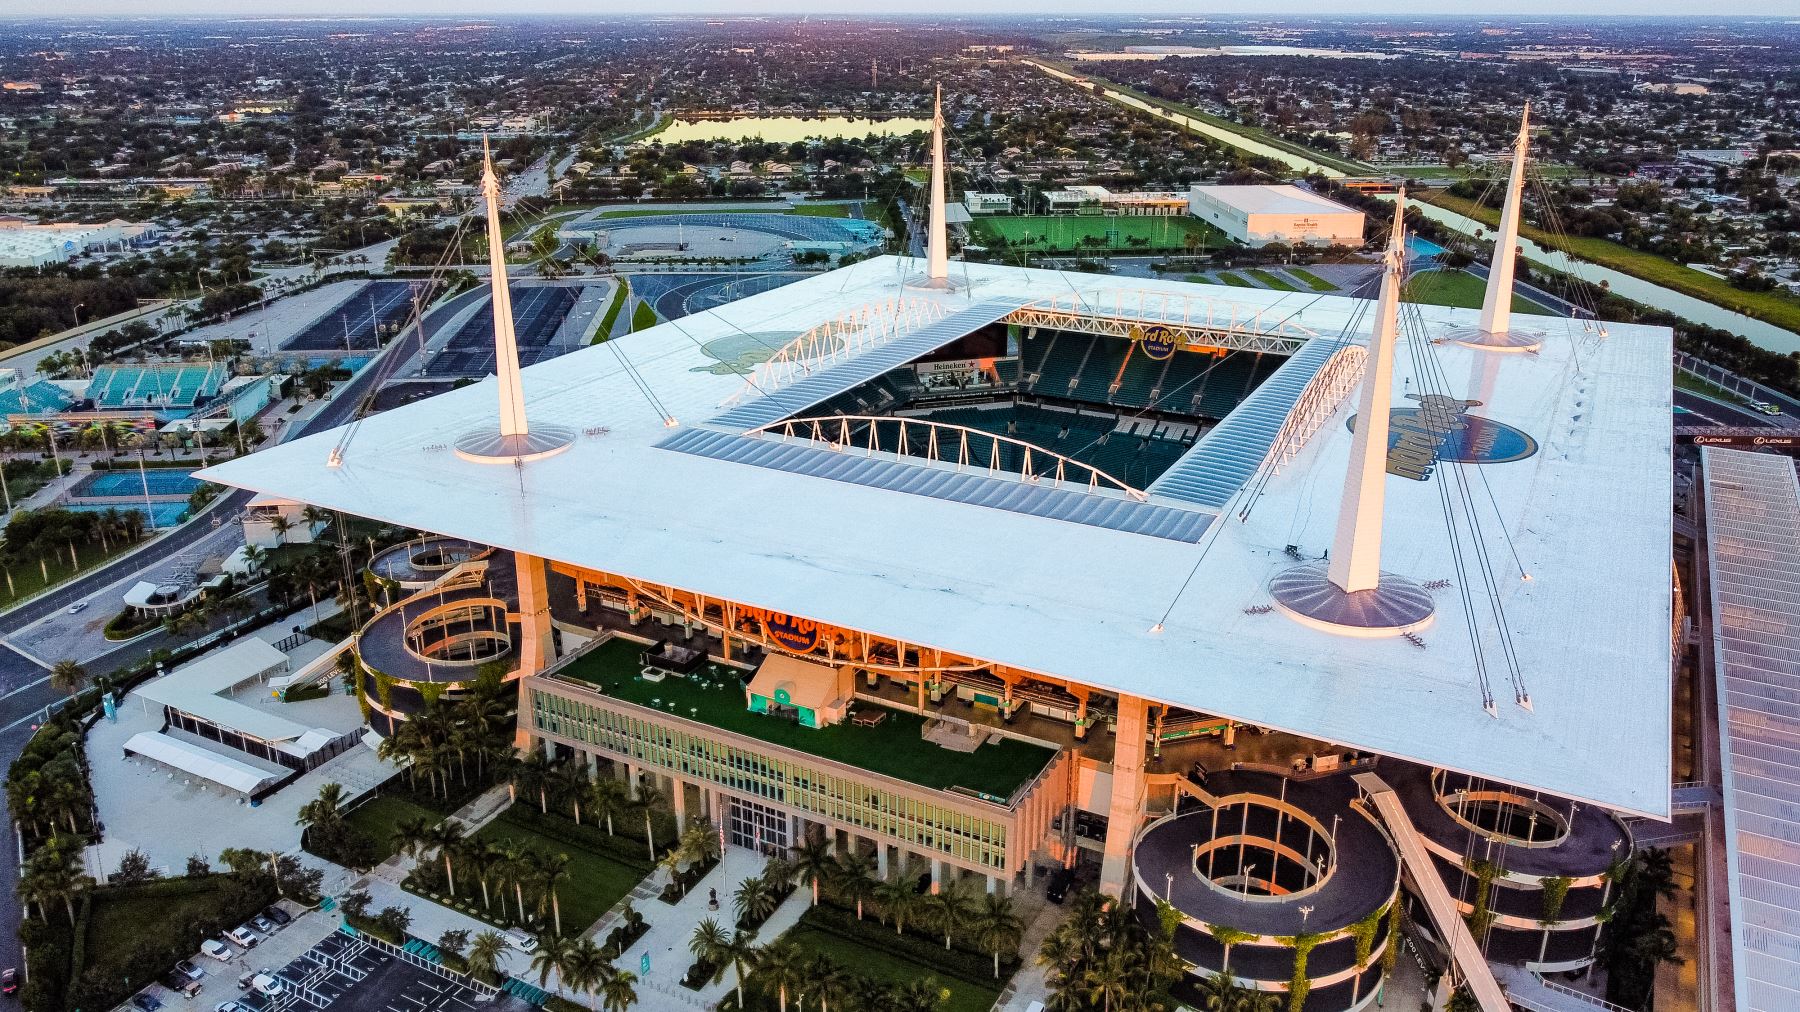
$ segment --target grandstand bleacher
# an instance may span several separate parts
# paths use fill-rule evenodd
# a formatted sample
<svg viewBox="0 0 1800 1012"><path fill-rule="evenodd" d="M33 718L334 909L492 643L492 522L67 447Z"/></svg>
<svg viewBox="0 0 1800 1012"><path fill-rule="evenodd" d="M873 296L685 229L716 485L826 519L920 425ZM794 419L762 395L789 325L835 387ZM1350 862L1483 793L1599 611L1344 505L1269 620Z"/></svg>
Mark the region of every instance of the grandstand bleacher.
<svg viewBox="0 0 1800 1012"><path fill-rule="evenodd" d="M412 283L404 281L376 281L368 283L282 345L282 349L288 351L342 352L371 351L378 347L378 330L407 322L412 310Z"/></svg>
<svg viewBox="0 0 1800 1012"><path fill-rule="evenodd" d="M550 286L509 286L520 365L529 366L573 349L550 346L550 342L577 301L580 290L572 287ZM492 372L494 365L494 334L491 304L484 302L483 308L470 317L431 360L425 370L430 376L482 376Z"/></svg>
<svg viewBox="0 0 1800 1012"><path fill-rule="evenodd" d="M97 367L85 393L97 409L108 410L147 408L172 417L182 417L215 398L230 377L229 366L221 362L167 363L143 365L105 365Z"/></svg>

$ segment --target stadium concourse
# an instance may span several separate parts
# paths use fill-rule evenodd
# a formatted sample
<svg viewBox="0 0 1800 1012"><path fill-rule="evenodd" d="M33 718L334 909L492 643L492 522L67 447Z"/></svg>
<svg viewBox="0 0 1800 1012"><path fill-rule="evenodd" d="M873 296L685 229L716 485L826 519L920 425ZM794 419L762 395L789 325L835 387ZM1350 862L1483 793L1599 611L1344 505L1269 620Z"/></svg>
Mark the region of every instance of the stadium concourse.
<svg viewBox="0 0 1800 1012"><path fill-rule="evenodd" d="M1471 335L1472 311L1397 304L1398 277L1376 302L1346 298L882 257L795 282L524 370L520 395L507 393L511 327L501 333L500 377L364 419L352 438L323 433L207 470L202 477L499 549L486 593L506 602L504 658L520 688L519 735L534 746L664 790L680 818L704 813L734 845L782 847L816 834L871 855L880 869L1017 890L1060 868L1143 904L1183 876L1184 953L1200 975L1219 967L1216 927L1250 932L1242 953L1259 989L1283 991L1295 963L1288 913L1322 935L1307 1010L1359 1009L1382 982L1351 949L1390 945L1402 905L1490 1007L1497 992L1483 952L1548 973L1592 962L1605 875L1594 850L1631 845L1624 817L1669 818L1670 488L1668 329L1539 319L1536 346ZM1331 597L1341 559L1375 589ZM1313 894L1332 897L1328 925L1297 912ZM1566 878L1567 911L1548 913L1543 891ZM1223 838L1240 846L1232 861L1197 861ZM1501 868L1497 878L1462 874L1470 854ZM1368 608L1322 618L1318 597ZM1262 914L1214 898L1264 897Z"/></svg>

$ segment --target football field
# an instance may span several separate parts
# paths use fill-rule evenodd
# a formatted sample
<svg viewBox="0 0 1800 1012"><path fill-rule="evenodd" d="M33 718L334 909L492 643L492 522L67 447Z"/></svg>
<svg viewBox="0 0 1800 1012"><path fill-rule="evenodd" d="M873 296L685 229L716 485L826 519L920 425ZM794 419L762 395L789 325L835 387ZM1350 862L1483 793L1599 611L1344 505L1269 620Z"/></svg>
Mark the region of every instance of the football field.
<svg viewBox="0 0 1800 1012"><path fill-rule="evenodd" d="M1222 232L1197 218L1185 215L1139 217L1087 215L976 216L970 225L974 241L992 246L1003 245L1042 252L1095 250L1116 251L1149 250L1186 252L1186 236L1195 235L1204 249L1218 249L1232 244Z"/></svg>

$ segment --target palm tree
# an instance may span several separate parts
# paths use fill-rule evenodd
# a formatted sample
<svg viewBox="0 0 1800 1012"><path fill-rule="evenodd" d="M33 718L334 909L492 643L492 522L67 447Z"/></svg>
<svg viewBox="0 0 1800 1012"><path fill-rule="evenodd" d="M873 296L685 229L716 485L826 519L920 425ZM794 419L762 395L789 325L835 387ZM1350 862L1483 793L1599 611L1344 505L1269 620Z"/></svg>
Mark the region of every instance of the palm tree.
<svg viewBox="0 0 1800 1012"><path fill-rule="evenodd" d="M455 882L452 864L453 853L458 850L464 838L464 833L460 825L452 820L447 819L428 832L425 839L426 846L436 849L444 865L449 896L454 900L455 894Z"/></svg>
<svg viewBox="0 0 1800 1012"><path fill-rule="evenodd" d="M943 934L945 950L950 951L953 932L970 919L974 911L974 905L967 892L958 885L952 884L941 889L938 893L925 897L923 904L926 917L935 928Z"/></svg>
<svg viewBox="0 0 1800 1012"><path fill-rule="evenodd" d="M919 909L920 898L912 881L903 874L896 874L874 886L874 898L887 917L893 920L897 935L903 933L906 919Z"/></svg>
<svg viewBox="0 0 1800 1012"><path fill-rule="evenodd" d="M870 857L853 849L838 860L832 877L833 887L839 897L854 904L858 921L863 918L865 902L874 896L876 885L874 877L876 865Z"/></svg>
<svg viewBox="0 0 1800 1012"><path fill-rule="evenodd" d="M789 989L799 988L806 983L804 955L797 945L791 942L778 940L765 947L761 953L759 970L764 979L764 987L776 993L780 1012L786 1012Z"/></svg>
<svg viewBox="0 0 1800 1012"><path fill-rule="evenodd" d="M61 900L71 923L75 922L74 897L93 884L93 879L83 871L82 858L83 845L78 838L65 834L55 834L28 859L20 881L20 892L27 902L36 903L44 913L50 901Z"/></svg>
<svg viewBox="0 0 1800 1012"><path fill-rule="evenodd" d="M320 786L315 798L303 804L297 813L296 824L309 829L327 830L334 827L342 821L341 805L343 798L343 786L334 782L329 782Z"/></svg>
<svg viewBox="0 0 1800 1012"><path fill-rule="evenodd" d="M557 852L542 855L535 861L535 876L538 887L548 898L553 917L554 931L557 935L561 935L559 894L557 886L570 877L569 867L572 860L567 853Z"/></svg>
<svg viewBox="0 0 1800 1012"><path fill-rule="evenodd" d="M739 1009L743 1008L743 989L746 967L754 967L760 963L761 951L754 945L755 933L738 930L733 933L729 944L718 953L725 960L732 964L734 971L734 988Z"/></svg>
<svg viewBox="0 0 1800 1012"><path fill-rule="evenodd" d="M1000 956L1002 952L1016 952L1023 935L1023 920L1014 912L1012 899L996 893L986 893L974 915L972 925L977 944L993 956L993 969L995 980L999 977Z"/></svg>
<svg viewBox="0 0 1800 1012"><path fill-rule="evenodd" d="M608 1012L626 1012L639 1000L634 986L638 975L628 971L615 970L605 975L600 985L600 991L603 1003Z"/></svg>
<svg viewBox="0 0 1800 1012"><path fill-rule="evenodd" d="M752 876L742 880L734 895L734 908L740 924L749 921L761 922L771 915L779 904L779 898L767 879L762 876Z"/></svg>
<svg viewBox="0 0 1800 1012"><path fill-rule="evenodd" d="M935 978L929 977L912 980L892 990L887 1007L895 1012L933 1012L947 1000L949 991L939 984Z"/></svg>
<svg viewBox="0 0 1800 1012"><path fill-rule="evenodd" d="M590 997L590 1008L594 1008L593 996L601 985L614 971L604 952L591 939L584 936L576 939L568 948L564 955L564 960L558 969L562 982L578 994L587 993Z"/></svg>
<svg viewBox="0 0 1800 1012"><path fill-rule="evenodd" d="M514 772L514 781L528 792L537 792L539 799L541 813L547 814L549 786L554 764L541 750L533 749L522 756Z"/></svg>
<svg viewBox="0 0 1800 1012"><path fill-rule="evenodd" d="M1101 1004L1103 1012L1110 1012L1115 1001L1123 1003L1129 998L1135 968L1136 955L1129 947L1119 946L1107 951L1090 965L1082 980L1089 1002Z"/></svg>
<svg viewBox="0 0 1800 1012"><path fill-rule="evenodd" d="M88 682L88 675L84 667L72 659L65 659L55 663L50 670L49 679L51 687L55 690L73 696L85 688Z"/></svg>
<svg viewBox="0 0 1800 1012"><path fill-rule="evenodd" d="M537 947L532 956L530 969L538 972L539 988L547 987L550 976L554 973L560 975L573 949L573 941L544 931L537 936Z"/></svg>
<svg viewBox="0 0 1800 1012"><path fill-rule="evenodd" d="M572 763L563 767L553 778L553 785L558 795L566 798L571 802L574 821L577 825L581 825L581 810L582 802L591 790L591 784L586 767L577 763Z"/></svg>
<svg viewBox="0 0 1800 1012"><path fill-rule="evenodd" d="M429 847L434 830L431 820L423 817L415 817L397 823L389 838L396 851L415 858L421 856Z"/></svg>
<svg viewBox="0 0 1800 1012"><path fill-rule="evenodd" d="M653 812L663 799L662 793L653 786L640 786L636 805L642 809L645 822L646 838L649 850L650 860L654 864L656 860L656 852L652 819Z"/></svg>
<svg viewBox="0 0 1800 1012"><path fill-rule="evenodd" d="M821 880L833 874L837 869L837 863L833 854L831 845L822 834L816 834L798 846L791 848L794 854L793 866L809 882L811 890L811 905L816 906L819 900Z"/></svg>
<svg viewBox="0 0 1800 1012"><path fill-rule="evenodd" d="M713 964L719 968L713 979L721 975L726 961L730 938L715 918L706 917L697 926L688 943L688 950L698 961Z"/></svg>
<svg viewBox="0 0 1800 1012"><path fill-rule="evenodd" d="M499 847L499 869L504 881L513 887L517 903L518 915L521 922L526 921L526 916L523 892L523 885L531 870L530 865L532 854L523 844L515 840L508 839Z"/></svg>
<svg viewBox="0 0 1800 1012"><path fill-rule="evenodd" d="M706 819L694 819L682 833L679 845L685 852L690 862L699 863L709 862L718 858L720 854L720 844L718 831Z"/></svg>
<svg viewBox="0 0 1800 1012"><path fill-rule="evenodd" d="M484 980L496 979L499 958L508 950L509 944L506 938L497 931L485 930L474 937L467 957L467 961L471 975Z"/></svg>
<svg viewBox="0 0 1800 1012"><path fill-rule="evenodd" d="M831 1003L844 1001L849 994L853 976L842 966L827 956L817 956L805 966L806 991L817 997L820 1004L820 1012L829 1012Z"/></svg>
<svg viewBox="0 0 1800 1012"><path fill-rule="evenodd" d="M623 816L631 810L631 803L624 784L615 779L604 777L591 782L589 789L588 800L591 812L597 820L604 820L609 837L614 834L614 818Z"/></svg>
<svg viewBox="0 0 1800 1012"><path fill-rule="evenodd" d="M1242 1012L1239 1006L1244 1003L1246 992L1230 974L1220 971L1209 976L1200 983L1199 990L1203 996L1207 1012Z"/></svg>
<svg viewBox="0 0 1800 1012"><path fill-rule="evenodd" d="M269 521L269 525L277 537L278 545L283 545L287 543L287 535L296 527L295 523L283 514L277 512Z"/></svg>

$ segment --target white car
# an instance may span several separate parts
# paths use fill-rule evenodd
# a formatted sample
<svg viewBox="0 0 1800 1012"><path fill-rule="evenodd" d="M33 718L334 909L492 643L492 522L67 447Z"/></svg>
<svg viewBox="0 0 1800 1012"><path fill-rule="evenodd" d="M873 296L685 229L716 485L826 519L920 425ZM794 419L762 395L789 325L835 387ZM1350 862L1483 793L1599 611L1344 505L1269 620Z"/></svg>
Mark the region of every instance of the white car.
<svg viewBox="0 0 1800 1012"><path fill-rule="evenodd" d="M223 962L230 962L234 956L233 950L222 942L216 939L209 938L202 942L201 949L202 954Z"/></svg>
<svg viewBox="0 0 1800 1012"><path fill-rule="evenodd" d="M285 987L284 982L274 975L266 968L254 976L251 983L251 988L258 993L266 997L273 998L283 994Z"/></svg>
<svg viewBox="0 0 1800 1012"><path fill-rule="evenodd" d="M253 948L261 938L247 926L241 926L225 933L225 937L235 944L245 949Z"/></svg>
<svg viewBox="0 0 1800 1012"><path fill-rule="evenodd" d="M505 938L512 947L524 953L533 953L538 947L538 941L534 936L515 928L505 932Z"/></svg>
<svg viewBox="0 0 1800 1012"><path fill-rule="evenodd" d="M89 606L87 601L79 601L70 605L67 610L67 614L73 615L82 611Z"/></svg>

